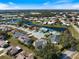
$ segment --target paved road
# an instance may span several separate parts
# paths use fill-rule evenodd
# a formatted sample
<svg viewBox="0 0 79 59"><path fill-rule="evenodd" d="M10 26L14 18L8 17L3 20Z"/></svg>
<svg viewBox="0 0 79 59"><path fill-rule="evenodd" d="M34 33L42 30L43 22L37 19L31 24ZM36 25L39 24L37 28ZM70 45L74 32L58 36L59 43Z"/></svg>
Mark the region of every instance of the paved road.
<svg viewBox="0 0 79 59"><path fill-rule="evenodd" d="M11 46L3 50L3 53L0 54L0 56L4 56L7 52L10 48L11 50Z"/></svg>

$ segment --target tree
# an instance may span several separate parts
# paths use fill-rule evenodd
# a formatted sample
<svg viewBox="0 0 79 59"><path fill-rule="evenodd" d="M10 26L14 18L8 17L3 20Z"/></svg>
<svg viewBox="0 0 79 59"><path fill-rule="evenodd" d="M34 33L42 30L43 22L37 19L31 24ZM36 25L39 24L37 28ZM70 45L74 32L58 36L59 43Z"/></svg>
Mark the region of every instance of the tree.
<svg viewBox="0 0 79 59"><path fill-rule="evenodd" d="M75 46L73 46L77 49L75 50L79 52L79 40L76 40L75 42Z"/></svg>
<svg viewBox="0 0 79 59"><path fill-rule="evenodd" d="M24 22L23 20L18 22L17 23L18 26L23 26Z"/></svg>
<svg viewBox="0 0 79 59"><path fill-rule="evenodd" d="M4 40L8 40L11 36L12 35L9 35L7 31L0 31L0 37L2 35L4 38Z"/></svg>
<svg viewBox="0 0 79 59"><path fill-rule="evenodd" d="M75 40L72 36L70 32L67 30L64 32L63 32L60 38L60 42L59 43L64 47L60 50L68 49L74 46L75 44Z"/></svg>
<svg viewBox="0 0 79 59"><path fill-rule="evenodd" d="M79 42L76 46L76 49L79 53Z"/></svg>
<svg viewBox="0 0 79 59"><path fill-rule="evenodd" d="M45 48L38 50L35 51L35 54L38 56L42 57L42 59L59 59L59 57L60 51L58 47L53 44L52 44L49 42L48 42Z"/></svg>

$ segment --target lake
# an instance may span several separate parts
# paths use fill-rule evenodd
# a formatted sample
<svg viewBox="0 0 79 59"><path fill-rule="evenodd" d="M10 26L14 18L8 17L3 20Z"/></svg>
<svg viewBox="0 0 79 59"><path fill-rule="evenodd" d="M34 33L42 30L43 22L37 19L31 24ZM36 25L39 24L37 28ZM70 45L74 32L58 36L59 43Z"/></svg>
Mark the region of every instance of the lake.
<svg viewBox="0 0 79 59"><path fill-rule="evenodd" d="M40 27L42 26L34 24L33 23L22 19L12 19L14 20L9 20L6 22L12 23L10 24L15 23L16 24L18 22L23 21L23 23L27 25ZM52 28L45 26L43 26L43 27L48 29L49 31L53 30L58 31L65 31L66 29L67 28L62 28L52 27Z"/></svg>

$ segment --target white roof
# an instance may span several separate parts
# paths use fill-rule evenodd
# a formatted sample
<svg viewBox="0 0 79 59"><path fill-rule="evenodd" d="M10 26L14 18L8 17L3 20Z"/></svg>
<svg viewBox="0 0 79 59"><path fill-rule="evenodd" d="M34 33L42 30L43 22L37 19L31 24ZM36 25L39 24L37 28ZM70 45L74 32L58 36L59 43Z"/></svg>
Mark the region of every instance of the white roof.
<svg viewBox="0 0 79 59"><path fill-rule="evenodd" d="M16 47L18 50L21 49L19 46L16 46Z"/></svg>

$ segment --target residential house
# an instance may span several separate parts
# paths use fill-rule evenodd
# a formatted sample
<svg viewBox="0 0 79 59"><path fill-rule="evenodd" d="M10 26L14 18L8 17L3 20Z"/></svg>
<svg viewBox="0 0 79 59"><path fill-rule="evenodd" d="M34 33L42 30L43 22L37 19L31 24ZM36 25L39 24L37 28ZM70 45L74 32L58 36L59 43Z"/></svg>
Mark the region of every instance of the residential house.
<svg viewBox="0 0 79 59"><path fill-rule="evenodd" d="M28 52L27 54L23 52L19 54L18 54L16 58L17 59L34 59L34 55L31 53L29 54Z"/></svg>
<svg viewBox="0 0 79 59"><path fill-rule="evenodd" d="M1 26L0 29L0 30L5 31L11 31L11 28L7 27L5 27Z"/></svg>
<svg viewBox="0 0 79 59"><path fill-rule="evenodd" d="M18 39L18 40L26 45L31 45L33 41L29 38L28 37L23 35L24 36L20 36Z"/></svg>
<svg viewBox="0 0 79 59"><path fill-rule="evenodd" d="M59 39L60 35L52 35L50 41L51 39L51 43L57 44L59 41Z"/></svg>
<svg viewBox="0 0 79 59"><path fill-rule="evenodd" d="M0 46L1 48L5 48L9 46L8 41L6 41L5 37L6 39L6 36L1 34L0 37Z"/></svg>
<svg viewBox="0 0 79 59"><path fill-rule="evenodd" d="M46 28L40 28L39 31L45 32L50 31Z"/></svg>
<svg viewBox="0 0 79 59"><path fill-rule="evenodd" d="M9 45L8 41L0 40L0 48L7 48Z"/></svg>
<svg viewBox="0 0 79 59"><path fill-rule="evenodd" d="M56 31L52 31L54 32L49 32L53 35L49 36L51 43L57 44L59 41L59 40L61 33Z"/></svg>
<svg viewBox="0 0 79 59"><path fill-rule="evenodd" d="M33 46L37 49L41 49L45 47L47 43L47 41L43 39L40 39L36 40L33 44Z"/></svg>
<svg viewBox="0 0 79 59"><path fill-rule="evenodd" d="M23 36L25 34L18 32L14 32L13 35L14 38L18 38L19 36Z"/></svg>
<svg viewBox="0 0 79 59"><path fill-rule="evenodd" d="M18 46L14 47L11 48L11 49L7 51L7 54L11 56L15 56L23 50Z"/></svg>
<svg viewBox="0 0 79 59"><path fill-rule="evenodd" d="M4 35L0 35L0 40L5 40L5 36Z"/></svg>

